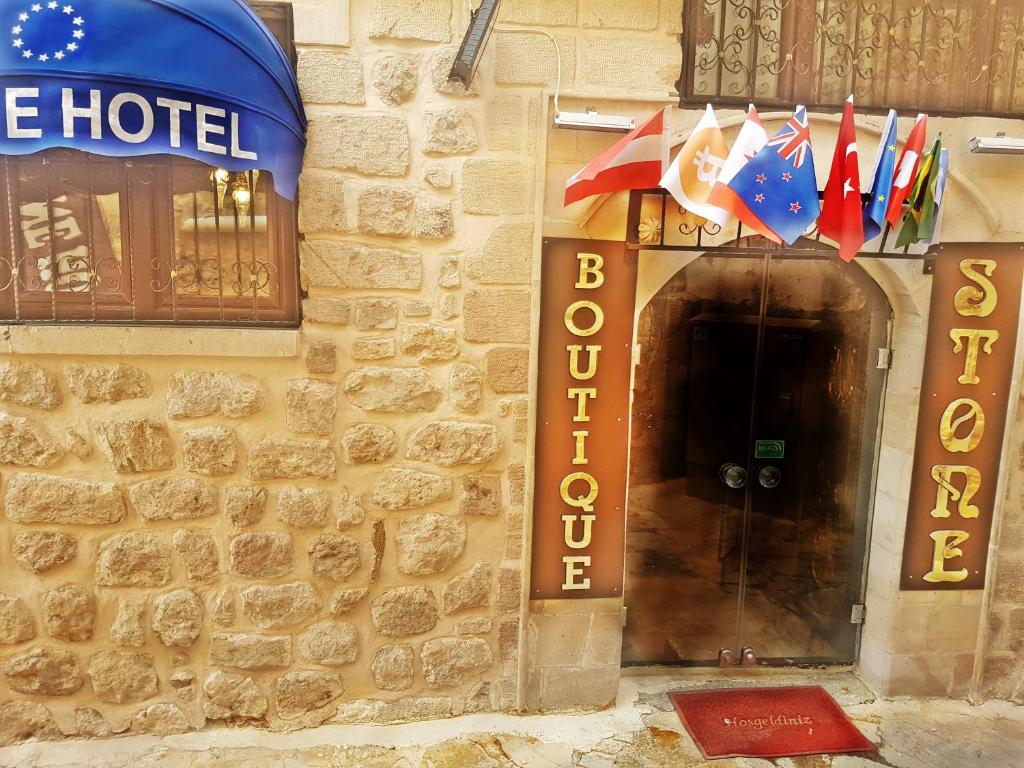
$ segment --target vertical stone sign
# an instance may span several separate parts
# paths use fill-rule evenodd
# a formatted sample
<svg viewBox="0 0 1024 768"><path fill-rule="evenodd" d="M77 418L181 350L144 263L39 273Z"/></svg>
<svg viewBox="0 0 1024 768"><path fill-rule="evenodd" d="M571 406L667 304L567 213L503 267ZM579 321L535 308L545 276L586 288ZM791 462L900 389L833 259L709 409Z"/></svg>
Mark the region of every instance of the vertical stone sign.
<svg viewBox="0 0 1024 768"><path fill-rule="evenodd" d="M605 597L622 595L632 333L637 272L635 256L628 256L623 242L568 239L544 239L542 271L531 590L532 599Z"/></svg>
<svg viewBox="0 0 1024 768"><path fill-rule="evenodd" d="M930 316L900 587L905 590L983 589L1016 342L1024 257L1018 244L949 245L937 259L933 283Z"/></svg>

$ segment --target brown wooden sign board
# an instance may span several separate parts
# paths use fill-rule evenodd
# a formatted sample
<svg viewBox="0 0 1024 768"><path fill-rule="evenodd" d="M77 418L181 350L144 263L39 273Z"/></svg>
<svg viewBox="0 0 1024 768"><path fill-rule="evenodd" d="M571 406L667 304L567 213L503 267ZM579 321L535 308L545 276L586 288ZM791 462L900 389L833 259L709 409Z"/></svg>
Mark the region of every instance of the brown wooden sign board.
<svg viewBox="0 0 1024 768"><path fill-rule="evenodd" d="M902 590L954 590L983 588L1015 352L1024 262L1024 252L1019 244L974 244L947 246L936 260L902 567L901 586Z"/></svg>
<svg viewBox="0 0 1024 768"><path fill-rule="evenodd" d="M628 256L623 242L576 239L545 239L543 250L540 329L531 588L532 599L587 598L622 595L628 446L631 352L637 270L635 256Z"/></svg>

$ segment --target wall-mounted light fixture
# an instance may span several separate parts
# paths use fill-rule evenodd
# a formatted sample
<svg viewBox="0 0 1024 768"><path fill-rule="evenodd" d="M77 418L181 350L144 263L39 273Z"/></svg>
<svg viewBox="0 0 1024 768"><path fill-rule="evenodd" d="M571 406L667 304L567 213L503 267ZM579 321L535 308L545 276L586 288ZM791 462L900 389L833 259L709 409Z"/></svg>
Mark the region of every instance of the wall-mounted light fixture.
<svg viewBox="0 0 1024 768"><path fill-rule="evenodd" d="M1024 139L1007 137L1004 133L1000 132L993 137L974 137L969 140L969 148L972 153L987 154L1024 154Z"/></svg>
<svg viewBox="0 0 1024 768"><path fill-rule="evenodd" d="M584 112L556 112L553 121L556 128L587 130L610 132L627 132L636 128L635 119L630 117L606 114L602 114L591 108Z"/></svg>
<svg viewBox="0 0 1024 768"><path fill-rule="evenodd" d="M496 20L500 0L482 0L479 7L472 12L471 19L448 77L450 81L459 81L468 88L477 68L481 56Z"/></svg>

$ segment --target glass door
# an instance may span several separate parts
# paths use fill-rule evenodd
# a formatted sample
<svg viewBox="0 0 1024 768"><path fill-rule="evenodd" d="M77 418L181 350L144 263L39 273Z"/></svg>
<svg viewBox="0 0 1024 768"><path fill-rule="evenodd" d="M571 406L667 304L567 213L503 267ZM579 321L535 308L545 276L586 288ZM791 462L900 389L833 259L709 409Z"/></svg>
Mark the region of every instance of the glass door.
<svg viewBox="0 0 1024 768"><path fill-rule="evenodd" d="M702 255L674 277L642 312L638 334L640 354L634 397L627 547L626 608L623 656L625 663L739 664L853 660L857 635L850 613L860 600L880 401L886 371L878 366L878 349L886 349L890 311L881 290L857 267L825 259Z"/></svg>

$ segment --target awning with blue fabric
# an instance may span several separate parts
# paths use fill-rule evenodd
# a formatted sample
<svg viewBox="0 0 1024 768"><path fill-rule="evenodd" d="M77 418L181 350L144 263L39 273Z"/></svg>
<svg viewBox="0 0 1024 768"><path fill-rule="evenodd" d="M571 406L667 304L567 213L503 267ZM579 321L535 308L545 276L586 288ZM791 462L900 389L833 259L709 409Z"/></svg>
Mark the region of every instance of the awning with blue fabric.
<svg viewBox="0 0 1024 768"><path fill-rule="evenodd" d="M54 147L67 147L103 155L126 156L164 153L181 155L233 171L256 169L272 172L277 193L293 200L305 145L306 119L292 65L269 30L243 0L0 0L0 85L4 90L4 118L0 123L0 154L22 155Z"/></svg>

